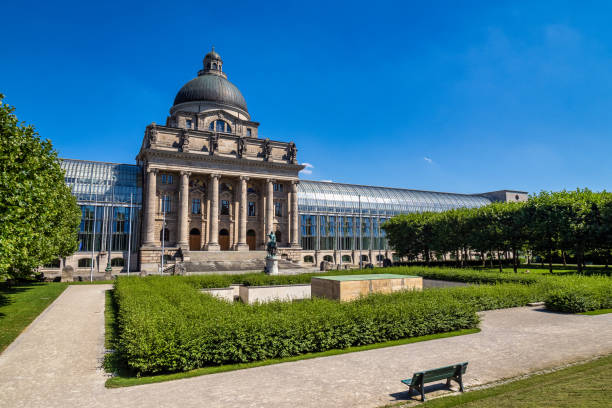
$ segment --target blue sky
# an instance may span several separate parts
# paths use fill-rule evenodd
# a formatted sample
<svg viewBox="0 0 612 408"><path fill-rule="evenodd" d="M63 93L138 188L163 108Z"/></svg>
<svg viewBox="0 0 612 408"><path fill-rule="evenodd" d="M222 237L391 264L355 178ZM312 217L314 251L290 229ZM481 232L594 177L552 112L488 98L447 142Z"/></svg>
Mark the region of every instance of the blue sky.
<svg viewBox="0 0 612 408"><path fill-rule="evenodd" d="M3 4L3 49L0 55L0 90L6 102L16 107L18 118L34 125L42 136L52 140L61 157L133 163L141 143L145 126L151 122L164 123L176 92L200 70L203 57L213 44L224 59L224 70L244 94L253 120L260 121L260 137L297 142L299 161L311 164L309 179L466 193L474 193L507 188L529 191L571 189L578 187L610 190L612 139L612 34L610 2L499 2L322 2L127 2L38 2L22 1Z"/></svg>

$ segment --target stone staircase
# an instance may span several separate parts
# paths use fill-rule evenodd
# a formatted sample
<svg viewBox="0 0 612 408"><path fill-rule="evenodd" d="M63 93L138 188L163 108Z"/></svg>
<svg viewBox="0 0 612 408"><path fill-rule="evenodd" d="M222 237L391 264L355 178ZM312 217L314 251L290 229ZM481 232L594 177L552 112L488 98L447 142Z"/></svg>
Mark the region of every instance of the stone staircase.
<svg viewBox="0 0 612 408"><path fill-rule="evenodd" d="M189 260L183 263L186 275L214 273L223 274L231 274L255 272L262 272L265 267L265 263L266 251L219 251L215 252L201 251L189 251ZM295 274L309 272L314 268L305 268L297 264L284 259L279 259L279 272L282 274Z"/></svg>

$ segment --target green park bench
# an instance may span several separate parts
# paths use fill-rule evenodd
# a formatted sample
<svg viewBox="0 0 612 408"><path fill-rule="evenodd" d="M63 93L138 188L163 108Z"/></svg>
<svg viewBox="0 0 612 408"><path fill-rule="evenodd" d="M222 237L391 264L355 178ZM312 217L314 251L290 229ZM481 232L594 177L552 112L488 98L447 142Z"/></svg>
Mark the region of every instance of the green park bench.
<svg viewBox="0 0 612 408"><path fill-rule="evenodd" d="M463 385L462 376L466 371L468 362L464 362L452 365L429 370L422 371L414 373L412 379L401 380L401 382L409 386L409 393L412 394L413 390L420 392L422 401L425 401L424 384L445 379L447 380L446 385L450 386L451 379L455 381L459 384L460 390L462 393L464 390Z"/></svg>

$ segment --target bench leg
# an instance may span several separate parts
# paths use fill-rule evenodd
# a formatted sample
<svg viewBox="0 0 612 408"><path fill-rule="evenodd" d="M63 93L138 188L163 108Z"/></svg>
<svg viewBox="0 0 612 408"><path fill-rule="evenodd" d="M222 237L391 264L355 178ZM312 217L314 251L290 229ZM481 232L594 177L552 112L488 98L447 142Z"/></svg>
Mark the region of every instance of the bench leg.
<svg viewBox="0 0 612 408"><path fill-rule="evenodd" d="M421 394L422 402L425 402L426 398L425 399L424 387L424 383L422 379L420 385L420 390Z"/></svg>
<svg viewBox="0 0 612 408"><path fill-rule="evenodd" d="M460 386L460 392L464 392L464 390L462 378L462 374L460 373L459 372L458 381L458 382Z"/></svg>
<svg viewBox="0 0 612 408"><path fill-rule="evenodd" d="M451 378L447 378L446 385L448 387L452 386L451 385Z"/></svg>

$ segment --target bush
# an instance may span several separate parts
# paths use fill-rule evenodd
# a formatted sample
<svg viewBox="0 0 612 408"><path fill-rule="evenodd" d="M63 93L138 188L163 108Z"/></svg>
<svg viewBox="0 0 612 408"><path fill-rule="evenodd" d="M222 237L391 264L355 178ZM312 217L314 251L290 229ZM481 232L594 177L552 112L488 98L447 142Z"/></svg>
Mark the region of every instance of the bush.
<svg viewBox="0 0 612 408"><path fill-rule="evenodd" d="M173 277L121 278L115 284L118 309L119 338L117 342L117 352L130 368L139 373L152 373L182 371L210 365L245 362L284 357L339 348L369 344L404 338L476 327L479 321L474 308L461 301L462 295L445 291L403 292L387 295L374 295L351 302L342 303L324 299L316 299L294 303L278 302L257 305L229 304L198 292L186 282L188 278Z"/></svg>
<svg viewBox="0 0 612 408"><path fill-rule="evenodd" d="M563 284L548 293L545 302L548 309L555 311L569 313L577 313L601 309L612 308L612 285L609 277L574 277L572 280L566 279Z"/></svg>
<svg viewBox="0 0 612 408"><path fill-rule="evenodd" d="M117 317L118 337L116 344L118 358L134 372L144 374L185 371L205 366L247 362L284 357L476 327L478 323L477 311L523 306L530 302L546 300L547 307L553 310L573 312L612 307L612 287L608 277L558 276L531 276L452 269L403 268L374 269L373 273L395 273L416 274L431 278L491 284L369 296L352 302L340 302L322 299L249 305L238 303L230 304L199 292L200 287L226 287L233 282L252 285L288 284L309 282L312 274L284 276L269 276L262 274L191 276L187 277L119 277L115 284L115 295L118 308ZM332 271L324 275L347 273Z"/></svg>

